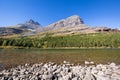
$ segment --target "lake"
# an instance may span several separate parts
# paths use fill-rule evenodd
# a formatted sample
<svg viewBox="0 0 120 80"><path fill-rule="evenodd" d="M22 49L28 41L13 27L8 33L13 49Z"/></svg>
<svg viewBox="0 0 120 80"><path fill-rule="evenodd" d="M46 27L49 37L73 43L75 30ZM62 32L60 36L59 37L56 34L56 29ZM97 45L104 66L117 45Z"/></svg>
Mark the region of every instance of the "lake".
<svg viewBox="0 0 120 80"><path fill-rule="evenodd" d="M59 64L63 62L64 61L68 61L72 63L76 64L78 63L83 64L85 60L92 61L93 61L97 64L98 63L105 63L114 62L118 64L120 64L120 49L0 49L0 64L4 64L10 67L12 66L16 66L21 64L30 63L30 64L44 62L44 63L49 62L54 62Z"/></svg>

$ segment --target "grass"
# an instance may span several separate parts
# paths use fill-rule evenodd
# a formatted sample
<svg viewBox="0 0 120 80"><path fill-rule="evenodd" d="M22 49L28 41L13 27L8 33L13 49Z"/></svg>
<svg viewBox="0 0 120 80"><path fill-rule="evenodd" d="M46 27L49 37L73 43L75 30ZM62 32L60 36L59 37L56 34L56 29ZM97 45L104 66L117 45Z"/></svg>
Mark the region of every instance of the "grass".
<svg viewBox="0 0 120 80"><path fill-rule="evenodd" d="M27 63L31 63L29 64L44 62L44 63L49 62L54 62L59 64L63 62L65 60L70 62L76 64L78 63L83 64L85 60L95 61L93 62L98 63L103 63L114 62L118 64L120 64L120 49L0 49L0 63L2 63L6 65L8 67L13 67L19 65L21 65Z"/></svg>

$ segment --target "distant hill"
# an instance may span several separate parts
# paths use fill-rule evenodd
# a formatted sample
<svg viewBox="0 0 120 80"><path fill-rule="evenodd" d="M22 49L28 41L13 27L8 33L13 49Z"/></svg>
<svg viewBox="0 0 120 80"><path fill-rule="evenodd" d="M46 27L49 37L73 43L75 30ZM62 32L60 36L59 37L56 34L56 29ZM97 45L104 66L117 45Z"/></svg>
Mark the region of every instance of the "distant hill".
<svg viewBox="0 0 120 80"><path fill-rule="evenodd" d="M106 32L120 32L118 29L113 29L105 27L99 27L91 28L87 25L83 23L85 22L77 15L72 15L74 16L71 16L65 19L63 19L47 26L46 27L42 27L41 24L31 19L28 21L24 23L18 24L14 26L4 27L0 27L0 37L6 36L10 36L14 35L23 36L38 35L42 36L47 34L51 34L53 36L69 35L78 34L86 34L91 33Z"/></svg>
<svg viewBox="0 0 120 80"><path fill-rule="evenodd" d="M9 28L3 27L1 28L0 29L0 36L8 36L6 35L10 36L9 35L19 34L23 33L23 31L19 29L13 28Z"/></svg>
<svg viewBox="0 0 120 80"><path fill-rule="evenodd" d="M24 23L18 24L14 26L2 27L0 27L0 35L1 37L4 36L19 35L20 36L27 36L36 34L42 30L42 26L37 22L36 22L31 19L30 20Z"/></svg>
<svg viewBox="0 0 120 80"><path fill-rule="evenodd" d="M33 31L41 31L42 30L42 26L37 22L33 21L35 20L30 19L30 20L24 23L16 25L20 28L20 29Z"/></svg>

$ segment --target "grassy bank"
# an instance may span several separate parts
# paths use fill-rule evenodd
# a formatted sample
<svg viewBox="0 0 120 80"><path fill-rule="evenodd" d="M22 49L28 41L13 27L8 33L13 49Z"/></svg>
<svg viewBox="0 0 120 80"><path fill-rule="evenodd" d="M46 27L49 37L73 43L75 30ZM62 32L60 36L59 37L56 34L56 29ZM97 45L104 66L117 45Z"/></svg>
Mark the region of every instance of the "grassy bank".
<svg viewBox="0 0 120 80"><path fill-rule="evenodd" d="M45 37L41 38L42 37L33 38L27 37L11 38L1 38L0 41L0 46L2 46L2 48L15 48L13 47L18 48L22 48L20 47L25 48L120 48L120 34L118 33L110 33L108 34L100 33L98 34L82 34L78 35L64 36L56 36L54 37L47 35Z"/></svg>

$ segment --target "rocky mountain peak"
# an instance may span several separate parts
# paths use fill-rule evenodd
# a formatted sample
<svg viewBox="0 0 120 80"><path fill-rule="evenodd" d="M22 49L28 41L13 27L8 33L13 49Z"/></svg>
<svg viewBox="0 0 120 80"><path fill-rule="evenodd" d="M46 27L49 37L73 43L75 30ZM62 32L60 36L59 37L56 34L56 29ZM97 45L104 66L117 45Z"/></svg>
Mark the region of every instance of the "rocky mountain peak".
<svg viewBox="0 0 120 80"><path fill-rule="evenodd" d="M76 25L80 24L84 24L83 20L81 20L83 19L79 17L81 16L75 15L69 17L65 20L69 23L72 23Z"/></svg>
<svg viewBox="0 0 120 80"><path fill-rule="evenodd" d="M26 24L30 24L41 25L39 23L34 21L35 20L30 19L30 20L26 22Z"/></svg>
<svg viewBox="0 0 120 80"><path fill-rule="evenodd" d="M31 19L30 20L25 22L25 23L18 24L17 26L19 26L19 28L23 30L27 30L31 31L38 32L42 30L42 26L37 22Z"/></svg>
<svg viewBox="0 0 120 80"><path fill-rule="evenodd" d="M53 30L64 27L74 27L85 23L83 21L78 15L74 15L72 16L71 16L65 19L63 19L59 21L54 23L47 26L46 28L47 32L49 30Z"/></svg>

